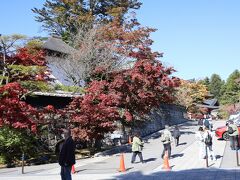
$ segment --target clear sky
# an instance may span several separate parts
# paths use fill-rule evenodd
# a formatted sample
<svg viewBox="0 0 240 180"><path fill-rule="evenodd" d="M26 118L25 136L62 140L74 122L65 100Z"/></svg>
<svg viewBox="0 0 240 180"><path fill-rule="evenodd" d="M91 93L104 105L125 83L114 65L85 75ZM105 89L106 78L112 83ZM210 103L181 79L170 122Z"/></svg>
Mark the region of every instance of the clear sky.
<svg viewBox="0 0 240 180"><path fill-rule="evenodd" d="M236 69L240 69L240 0L141 0L143 4L140 10L137 11L137 17L142 25L157 28L157 32L153 33L152 38L154 41L153 49L164 53L162 60L167 66L174 66L178 72L174 74L184 79L199 78L203 78L217 72L224 80ZM5 35L15 33L25 34L29 36L46 36L47 34L41 31L41 24L34 21L34 15L30 9L34 7L41 7L45 0L2 0L0 4L0 33Z"/></svg>

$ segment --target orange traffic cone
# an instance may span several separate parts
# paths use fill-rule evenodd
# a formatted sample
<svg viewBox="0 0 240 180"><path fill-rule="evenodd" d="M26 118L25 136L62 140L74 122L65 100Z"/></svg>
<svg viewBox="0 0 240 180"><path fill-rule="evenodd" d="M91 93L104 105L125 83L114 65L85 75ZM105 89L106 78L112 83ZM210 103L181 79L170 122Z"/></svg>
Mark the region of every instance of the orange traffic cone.
<svg viewBox="0 0 240 180"><path fill-rule="evenodd" d="M130 137L129 135L128 144L132 144L131 139L131 135Z"/></svg>
<svg viewBox="0 0 240 180"><path fill-rule="evenodd" d="M125 172L126 171L125 166L124 160L124 156L125 155L121 154L120 161L120 165L119 172Z"/></svg>
<svg viewBox="0 0 240 180"><path fill-rule="evenodd" d="M168 156L168 152L166 151L164 156L164 160L162 169L164 169L168 171L172 170L171 169L169 165Z"/></svg>
<svg viewBox="0 0 240 180"><path fill-rule="evenodd" d="M71 169L72 174L76 173L74 165L72 165L72 171Z"/></svg>

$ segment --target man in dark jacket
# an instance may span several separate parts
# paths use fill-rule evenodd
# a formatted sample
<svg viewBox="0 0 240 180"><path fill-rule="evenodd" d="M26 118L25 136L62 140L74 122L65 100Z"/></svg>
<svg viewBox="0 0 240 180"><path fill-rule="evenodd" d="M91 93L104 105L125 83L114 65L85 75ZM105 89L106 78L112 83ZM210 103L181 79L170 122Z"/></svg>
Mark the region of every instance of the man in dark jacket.
<svg viewBox="0 0 240 180"><path fill-rule="evenodd" d="M235 124L234 123L232 120L230 120L227 127L228 133L229 134L230 146L232 150L238 150L239 144L238 139L239 133L237 125Z"/></svg>
<svg viewBox="0 0 240 180"><path fill-rule="evenodd" d="M71 175L71 169L72 167L75 163L75 145L73 140L71 136L71 131L68 129L63 131L64 138L65 140L60 151L59 158L59 163L61 167L61 176L62 180L72 180Z"/></svg>

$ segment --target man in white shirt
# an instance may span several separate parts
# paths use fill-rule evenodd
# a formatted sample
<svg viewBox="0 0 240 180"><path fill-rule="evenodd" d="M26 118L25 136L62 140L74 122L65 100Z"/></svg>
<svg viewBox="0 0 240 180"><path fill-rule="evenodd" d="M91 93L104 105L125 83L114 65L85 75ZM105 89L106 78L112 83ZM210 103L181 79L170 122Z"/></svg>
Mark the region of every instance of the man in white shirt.
<svg viewBox="0 0 240 180"><path fill-rule="evenodd" d="M210 159L216 161L216 158L214 153L212 149L213 139L213 133L206 127L205 126L205 130L203 135L205 144L205 149L206 147L208 157L212 158Z"/></svg>

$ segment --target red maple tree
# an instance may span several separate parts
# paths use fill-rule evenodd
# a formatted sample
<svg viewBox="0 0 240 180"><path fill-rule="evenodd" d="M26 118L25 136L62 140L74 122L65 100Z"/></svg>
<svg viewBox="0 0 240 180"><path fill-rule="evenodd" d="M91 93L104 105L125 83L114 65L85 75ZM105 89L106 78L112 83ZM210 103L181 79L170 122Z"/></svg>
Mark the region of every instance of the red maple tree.
<svg viewBox="0 0 240 180"><path fill-rule="evenodd" d="M138 27L139 24L135 21L128 22L128 24L123 25L116 20L103 28L103 33L101 37L105 39L116 47L116 52L119 56L135 60L133 67L124 69L115 70L110 72L106 71L106 67L98 67L92 74L91 81L88 85L87 92L83 97L74 99L67 109L71 112L71 118L75 125L74 134L81 139L85 139L89 140L102 138L104 133L113 131L115 122L128 123L133 121L136 115L141 116L150 112L151 109L158 107L162 103L168 103L173 102L175 89L179 84L179 79L170 75L174 72L174 69L164 67L161 62L156 59L161 56L161 53L153 52L150 47L152 40L148 38L150 34L155 29Z"/></svg>
<svg viewBox="0 0 240 180"><path fill-rule="evenodd" d="M25 94L27 92L18 83L14 82L15 83L9 83L1 87L0 88L0 103L1 101L0 108L0 126L6 125L9 126L16 128L24 128L29 129L33 132L36 132L36 124L37 110L23 101L21 100L21 96Z"/></svg>
<svg viewBox="0 0 240 180"><path fill-rule="evenodd" d="M49 77L50 70L47 68L47 64L45 56L45 52L41 49L32 47L24 47L22 48L17 49L16 53L8 57L6 61L8 65L7 67L9 70L9 76L10 82L21 81L43 81L50 80Z"/></svg>
<svg viewBox="0 0 240 180"><path fill-rule="evenodd" d="M74 136L80 139L89 141L95 139L102 139L105 133L113 131L116 128L114 123L117 118L119 118L118 110L116 105L119 104L119 98L114 94L105 94L104 89L107 82L103 81L96 81L91 83L91 85L89 88L89 93L81 97L76 98L72 101L67 109L67 111L71 113L71 121L76 125L73 129Z"/></svg>
<svg viewBox="0 0 240 180"><path fill-rule="evenodd" d="M43 50L34 48L29 48L23 47L25 48L19 48L16 53L12 58L12 61L14 61L14 64L22 65L27 66L46 66L45 52Z"/></svg>

